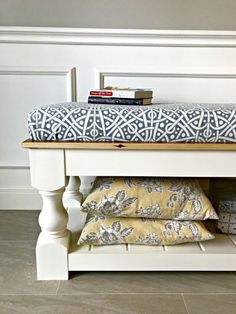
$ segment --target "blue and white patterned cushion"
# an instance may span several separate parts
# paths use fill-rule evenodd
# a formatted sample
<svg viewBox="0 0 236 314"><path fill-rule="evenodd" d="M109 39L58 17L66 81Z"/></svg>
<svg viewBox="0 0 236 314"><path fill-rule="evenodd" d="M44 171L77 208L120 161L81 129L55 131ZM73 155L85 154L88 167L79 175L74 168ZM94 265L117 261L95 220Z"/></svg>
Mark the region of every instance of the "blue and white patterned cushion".
<svg viewBox="0 0 236 314"><path fill-rule="evenodd" d="M236 104L155 104L147 106L110 105L79 103L62 103L39 108L31 112L28 116L28 127L30 138L34 140L45 141L102 141L125 142L236 142Z"/></svg>
<svg viewBox="0 0 236 314"><path fill-rule="evenodd" d="M217 226L220 231L224 233L235 234L236 234L236 206L235 195L232 195L232 200L221 200L219 203L219 209L218 207L219 215L219 219L217 223Z"/></svg>
<svg viewBox="0 0 236 314"><path fill-rule="evenodd" d="M230 213L236 214L236 204L235 195L236 194L232 195L232 200L223 200L219 201L219 212Z"/></svg>
<svg viewBox="0 0 236 314"><path fill-rule="evenodd" d="M219 230L223 233L236 234L236 214L234 213L220 212L219 215L219 219L217 223L217 226Z"/></svg>

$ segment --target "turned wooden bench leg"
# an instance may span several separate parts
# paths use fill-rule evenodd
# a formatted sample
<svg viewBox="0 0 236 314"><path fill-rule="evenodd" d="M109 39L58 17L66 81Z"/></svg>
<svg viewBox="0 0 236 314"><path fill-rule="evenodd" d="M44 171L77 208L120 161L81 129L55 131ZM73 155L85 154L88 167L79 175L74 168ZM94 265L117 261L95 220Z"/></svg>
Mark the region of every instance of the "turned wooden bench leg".
<svg viewBox="0 0 236 314"><path fill-rule="evenodd" d="M39 223L41 227L41 232L37 241L36 252L37 278L40 280L64 280L68 279L68 253L70 241L70 232L67 228L68 218L68 214L63 205L62 199L66 183L64 153L63 149L48 150L46 149L30 149L31 184L38 189L43 201L43 207L39 217Z"/></svg>
<svg viewBox="0 0 236 314"><path fill-rule="evenodd" d="M68 214L63 206L62 197L64 189L60 189L55 191L39 191L40 194L43 200L43 207L39 217L39 222L42 231L39 236L36 249L37 277L41 280L59 280L68 279L68 249L70 241L70 232L66 229L68 220Z"/></svg>
<svg viewBox="0 0 236 314"><path fill-rule="evenodd" d="M65 208L75 208L75 207L79 208L81 204L83 199L83 195L80 191L81 182L79 176L70 176L63 196L63 203Z"/></svg>
<svg viewBox="0 0 236 314"><path fill-rule="evenodd" d="M65 191L63 195L63 202L64 206L67 210L69 215L68 226L67 228L74 234L78 234L78 231L80 231L83 225L84 221L84 215L81 215L80 207L83 199L83 195L80 191L81 182L79 176L70 176L68 179L68 183L66 187Z"/></svg>

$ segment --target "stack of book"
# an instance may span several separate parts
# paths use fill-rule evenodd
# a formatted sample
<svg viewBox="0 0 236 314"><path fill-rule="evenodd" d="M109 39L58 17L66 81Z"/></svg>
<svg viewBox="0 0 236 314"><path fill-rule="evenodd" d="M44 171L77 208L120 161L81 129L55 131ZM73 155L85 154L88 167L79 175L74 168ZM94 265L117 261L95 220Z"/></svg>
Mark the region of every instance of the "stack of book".
<svg viewBox="0 0 236 314"><path fill-rule="evenodd" d="M109 86L105 88L104 89L90 90L88 98L88 103L101 104L111 104L132 105L148 105L152 104L153 91L149 89L138 89L122 88Z"/></svg>

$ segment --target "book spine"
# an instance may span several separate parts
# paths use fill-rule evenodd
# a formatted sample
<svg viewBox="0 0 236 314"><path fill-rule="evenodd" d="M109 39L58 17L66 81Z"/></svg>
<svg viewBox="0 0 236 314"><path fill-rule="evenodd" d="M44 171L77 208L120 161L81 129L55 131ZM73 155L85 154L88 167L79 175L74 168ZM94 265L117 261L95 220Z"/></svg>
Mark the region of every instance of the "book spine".
<svg viewBox="0 0 236 314"><path fill-rule="evenodd" d="M113 92L111 91L104 91L100 90L102 91L90 91L90 96L96 96L105 97L109 97L113 96Z"/></svg>
<svg viewBox="0 0 236 314"><path fill-rule="evenodd" d="M93 97L88 97L88 103L106 104L114 104L131 105L143 105L143 99L135 99L111 98Z"/></svg>
<svg viewBox="0 0 236 314"><path fill-rule="evenodd" d="M107 97L124 98L135 98L136 96L136 92L134 91L126 91L112 90L102 91L104 90L99 91L93 90L95 91L90 91L90 96Z"/></svg>

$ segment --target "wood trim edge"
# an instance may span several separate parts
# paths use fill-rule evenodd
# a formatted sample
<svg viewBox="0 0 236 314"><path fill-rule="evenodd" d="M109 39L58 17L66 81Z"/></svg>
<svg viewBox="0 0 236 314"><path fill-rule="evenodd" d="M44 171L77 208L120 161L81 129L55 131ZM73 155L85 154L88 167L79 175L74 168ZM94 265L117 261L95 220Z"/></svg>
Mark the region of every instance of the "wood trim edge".
<svg viewBox="0 0 236 314"><path fill-rule="evenodd" d="M29 139L22 142L22 148L39 149L85 149L90 150L92 149L97 150L101 149L102 150L155 150L192 151L236 151L236 143L144 143L128 142L130 143L122 142L123 143L115 142L83 142L55 141L51 142L47 141L33 141Z"/></svg>

